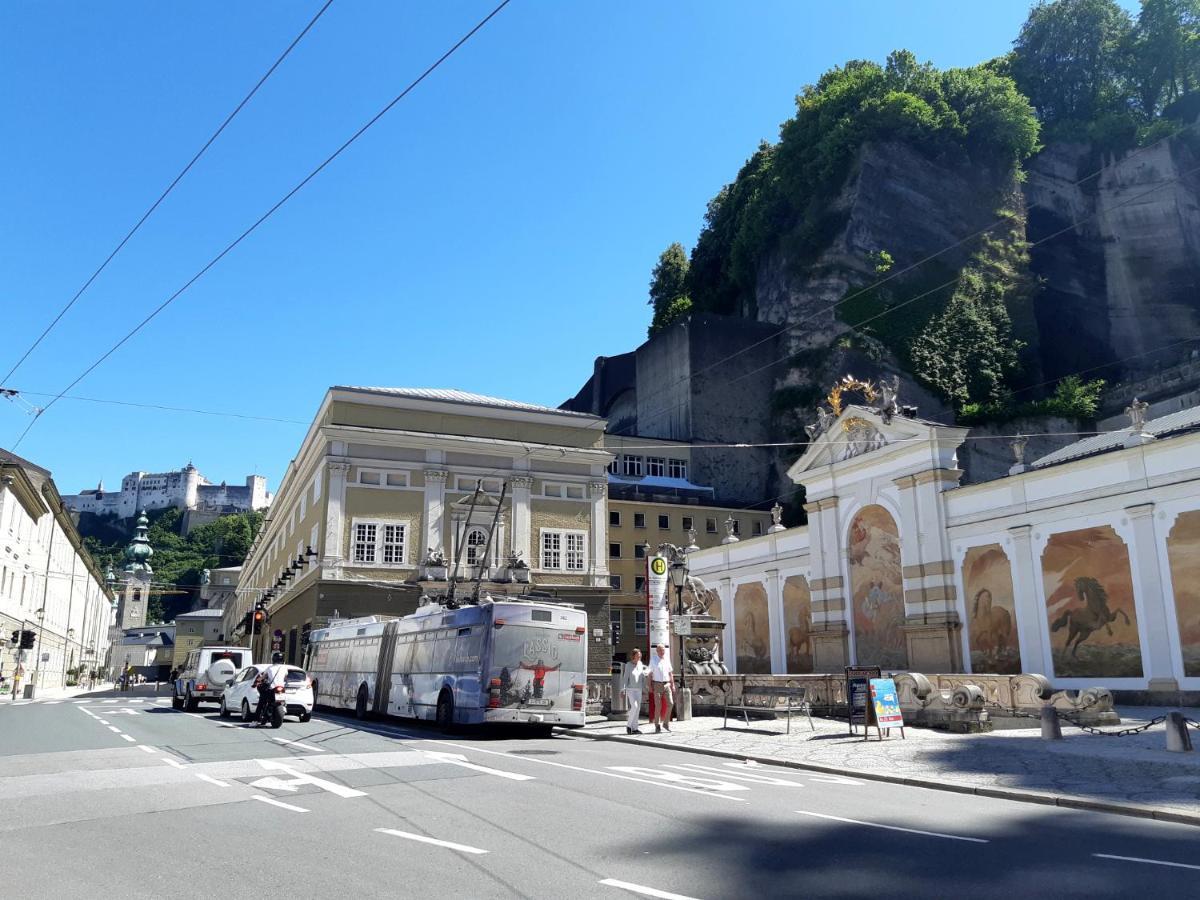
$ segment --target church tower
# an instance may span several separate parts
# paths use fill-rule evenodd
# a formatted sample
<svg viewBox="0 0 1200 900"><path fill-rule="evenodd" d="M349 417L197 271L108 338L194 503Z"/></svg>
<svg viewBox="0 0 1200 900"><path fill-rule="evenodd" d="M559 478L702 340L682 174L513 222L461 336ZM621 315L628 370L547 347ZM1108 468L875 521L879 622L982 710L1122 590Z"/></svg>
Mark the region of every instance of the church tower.
<svg viewBox="0 0 1200 900"><path fill-rule="evenodd" d="M148 539L148 520L144 509L137 519L135 536L125 551L124 582L119 601L116 624L118 635L121 629L141 627L145 626L152 574L150 560L154 552Z"/></svg>

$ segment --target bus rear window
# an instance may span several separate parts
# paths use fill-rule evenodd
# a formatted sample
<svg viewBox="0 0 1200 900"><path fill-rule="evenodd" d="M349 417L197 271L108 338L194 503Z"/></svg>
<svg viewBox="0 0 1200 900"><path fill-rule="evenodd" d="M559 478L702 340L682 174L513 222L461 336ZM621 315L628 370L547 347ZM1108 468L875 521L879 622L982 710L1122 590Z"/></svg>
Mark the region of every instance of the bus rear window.
<svg viewBox="0 0 1200 900"><path fill-rule="evenodd" d="M531 611L531 617L532 621L543 622L552 622L552 613L548 610L535 610L537 609Z"/></svg>

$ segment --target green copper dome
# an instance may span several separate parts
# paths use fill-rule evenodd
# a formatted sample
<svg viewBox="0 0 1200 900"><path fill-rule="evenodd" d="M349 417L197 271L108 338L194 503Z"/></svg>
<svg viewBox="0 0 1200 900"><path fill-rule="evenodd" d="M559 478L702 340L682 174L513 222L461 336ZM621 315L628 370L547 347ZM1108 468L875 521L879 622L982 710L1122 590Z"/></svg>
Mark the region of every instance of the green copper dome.
<svg viewBox="0 0 1200 900"><path fill-rule="evenodd" d="M136 524L135 536L125 551L126 564L123 569L127 572L138 572L153 573L149 561L154 552L148 540L148 519L144 510L140 514Z"/></svg>

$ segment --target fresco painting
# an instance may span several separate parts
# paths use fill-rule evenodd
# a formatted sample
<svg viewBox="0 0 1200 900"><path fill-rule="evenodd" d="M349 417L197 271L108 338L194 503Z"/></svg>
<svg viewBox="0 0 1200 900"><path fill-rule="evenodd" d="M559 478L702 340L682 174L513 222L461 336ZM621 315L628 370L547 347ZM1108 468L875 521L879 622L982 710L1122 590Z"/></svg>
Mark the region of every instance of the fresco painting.
<svg viewBox="0 0 1200 900"><path fill-rule="evenodd" d="M1188 677L1200 677L1200 510L1185 511L1178 516L1167 538L1167 550L1178 623L1184 673Z"/></svg>
<svg viewBox="0 0 1200 900"><path fill-rule="evenodd" d="M740 674L771 674L770 633L766 587L761 583L749 583L738 586L734 599L736 671Z"/></svg>
<svg viewBox="0 0 1200 900"><path fill-rule="evenodd" d="M856 661L858 665L878 665L885 668L907 668L907 647L903 629L904 619L903 586L898 529L890 513L881 506L871 505L863 508L852 521L848 537L848 551Z"/></svg>
<svg viewBox="0 0 1200 900"><path fill-rule="evenodd" d="M1143 672L1128 548L1111 526L1098 526L1052 535L1042 556L1042 564L1054 673L1057 677L1141 677Z"/></svg>
<svg viewBox="0 0 1200 900"><path fill-rule="evenodd" d="M963 562L962 575L965 592L970 656L972 672L990 674L1018 674L1022 671L1017 635L1013 585L1010 561L999 543L969 548Z"/></svg>
<svg viewBox="0 0 1200 900"><path fill-rule="evenodd" d="M802 576L791 576L785 579L783 586L783 601L784 631L786 638L786 670L788 674L798 674L811 673L813 669L813 658L810 632L812 624L811 603L811 594L807 580Z"/></svg>

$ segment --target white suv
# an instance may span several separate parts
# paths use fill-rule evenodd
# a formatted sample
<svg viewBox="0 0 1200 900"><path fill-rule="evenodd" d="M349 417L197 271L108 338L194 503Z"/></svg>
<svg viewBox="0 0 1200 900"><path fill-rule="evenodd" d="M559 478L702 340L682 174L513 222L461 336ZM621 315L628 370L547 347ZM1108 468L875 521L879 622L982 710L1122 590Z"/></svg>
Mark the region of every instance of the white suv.
<svg viewBox="0 0 1200 900"><path fill-rule="evenodd" d="M204 647L191 651L173 683L172 706L176 709L195 710L201 701L218 702L224 689L240 669L251 662L251 651L245 647Z"/></svg>
<svg viewBox="0 0 1200 900"><path fill-rule="evenodd" d="M259 700L259 694L255 683L260 672L270 664L263 663L250 666L238 673L235 679L226 686L220 699L220 716L227 717L237 712L245 722L251 721L256 717ZM286 699L286 714L297 716L302 723L311 719L314 700L311 680L303 669L285 665L284 695Z"/></svg>

